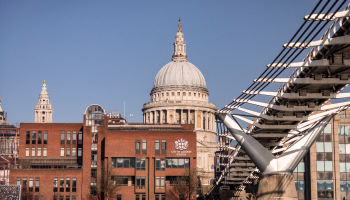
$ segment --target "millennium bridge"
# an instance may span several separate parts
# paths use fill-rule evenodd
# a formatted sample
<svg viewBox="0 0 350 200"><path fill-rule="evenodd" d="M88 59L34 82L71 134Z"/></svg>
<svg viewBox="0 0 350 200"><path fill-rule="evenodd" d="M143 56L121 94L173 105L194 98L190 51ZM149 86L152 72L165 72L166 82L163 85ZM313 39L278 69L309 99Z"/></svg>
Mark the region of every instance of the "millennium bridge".
<svg viewBox="0 0 350 200"><path fill-rule="evenodd" d="M303 22L287 43L283 44L283 48L273 60L265 69L239 96L216 113L219 150L216 156L218 161L217 176L214 185L206 196L211 200L214 194L221 193L220 199L224 199L224 193L227 197L238 196L243 191L247 190L254 183L260 182L258 190L259 199L297 199L292 172L331 118L338 113L349 108L350 103L349 99L350 93L345 90L350 81L350 5L348 1L324 1L320 0L315 6L310 13L303 18ZM280 189L276 193L276 188Z"/></svg>

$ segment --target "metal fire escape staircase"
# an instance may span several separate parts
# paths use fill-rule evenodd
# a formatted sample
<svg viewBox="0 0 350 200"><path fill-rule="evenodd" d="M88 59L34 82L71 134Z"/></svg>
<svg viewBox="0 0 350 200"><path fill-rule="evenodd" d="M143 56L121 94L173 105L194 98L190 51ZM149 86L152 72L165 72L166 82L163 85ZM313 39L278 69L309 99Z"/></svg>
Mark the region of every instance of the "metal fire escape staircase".
<svg viewBox="0 0 350 200"><path fill-rule="evenodd" d="M350 93L343 90L350 82L350 9L347 1L319 1L310 14L304 17L304 21L288 43L283 45L283 49L259 77L254 80L252 84L230 103L217 112L217 133L219 145L219 150L216 156L218 161L216 182L208 194L225 187L237 194L260 177L261 173L259 169L223 123L223 117L230 117L231 122L236 125L237 130L256 139L263 146L276 158L283 157L285 151L290 151L297 142L314 130L318 123L327 123L332 116L348 108L350 104ZM273 97L267 102L260 100L269 96ZM265 90L278 88L276 92ZM296 61L304 55L303 61ZM309 50L307 54L304 50Z"/></svg>

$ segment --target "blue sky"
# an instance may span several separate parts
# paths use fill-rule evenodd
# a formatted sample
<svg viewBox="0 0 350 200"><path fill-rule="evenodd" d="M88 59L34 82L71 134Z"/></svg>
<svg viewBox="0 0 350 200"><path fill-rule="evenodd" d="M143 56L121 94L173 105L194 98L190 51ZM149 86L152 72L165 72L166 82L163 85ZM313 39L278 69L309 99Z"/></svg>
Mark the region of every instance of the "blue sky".
<svg viewBox="0 0 350 200"><path fill-rule="evenodd" d="M34 121L33 109L38 99L43 80L46 80L49 94L54 109L53 122L81 122L85 108L91 104L100 104L108 111L123 113L123 101L126 106L127 120L140 123L142 119L141 109L144 103L150 100L149 96L155 75L161 67L170 61L177 27L177 19L181 15L183 31L187 45L187 53L190 61L200 69L206 79L211 101L219 108L228 103L250 84L265 68L282 48L282 44L287 42L303 21L302 18L310 12L317 1L296 0L292 1L267 0L263 1L215 1L211 0L191 1L163 1L159 0L141 1L125 1L107 0L103 1L75 0L50 1L46 0L17 1L3 0L0 4L0 94L3 101L2 107L8 112L8 121L12 123Z"/></svg>

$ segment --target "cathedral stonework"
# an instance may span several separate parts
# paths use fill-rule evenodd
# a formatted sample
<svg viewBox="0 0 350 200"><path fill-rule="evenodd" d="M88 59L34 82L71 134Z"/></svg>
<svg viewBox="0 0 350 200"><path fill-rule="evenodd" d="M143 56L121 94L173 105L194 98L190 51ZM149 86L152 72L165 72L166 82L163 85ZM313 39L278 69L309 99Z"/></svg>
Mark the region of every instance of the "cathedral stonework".
<svg viewBox="0 0 350 200"><path fill-rule="evenodd" d="M34 110L35 118L34 122L37 123L52 123L52 113L53 111L52 106L49 100L49 97L46 86L46 81L44 80L41 92L39 98L38 102L35 107Z"/></svg>
<svg viewBox="0 0 350 200"><path fill-rule="evenodd" d="M205 78L197 67L188 61L186 54L186 44L184 40L184 36L182 32L181 22L179 19L178 30L174 44L174 53L172 57L172 61L167 64L160 69L154 80L153 87L150 94L151 100L143 105L143 119L144 123L153 124L193 124L194 126L197 138L197 171L202 186L206 190L210 184L210 182L214 177L214 156L217 149L216 134L216 126L214 113L216 109L215 104L209 102L209 93L206 84Z"/></svg>

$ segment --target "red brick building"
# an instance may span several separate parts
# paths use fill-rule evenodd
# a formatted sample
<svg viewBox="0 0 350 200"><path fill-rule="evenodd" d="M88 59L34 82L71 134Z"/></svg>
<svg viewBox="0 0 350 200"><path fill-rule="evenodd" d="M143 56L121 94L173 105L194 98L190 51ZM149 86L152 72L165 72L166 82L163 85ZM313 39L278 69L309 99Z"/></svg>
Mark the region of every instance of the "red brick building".
<svg viewBox="0 0 350 200"><path fill-rule="evenodd" d="M196 136L193 130L193 125L178 125L128 124L118 115L106 114L103 108L98 105L92 105L87 108L84 117L84 123L20 123L19 165L17 169L10 170L10 184L22 184L22 199L46 199L71 200L90 199L95 196L106 195L107 191L103 189L104 179L113 184L113 193L110 199L162 200L183 198L177 187L181 178L191 175L196 167Z"/></svg>

